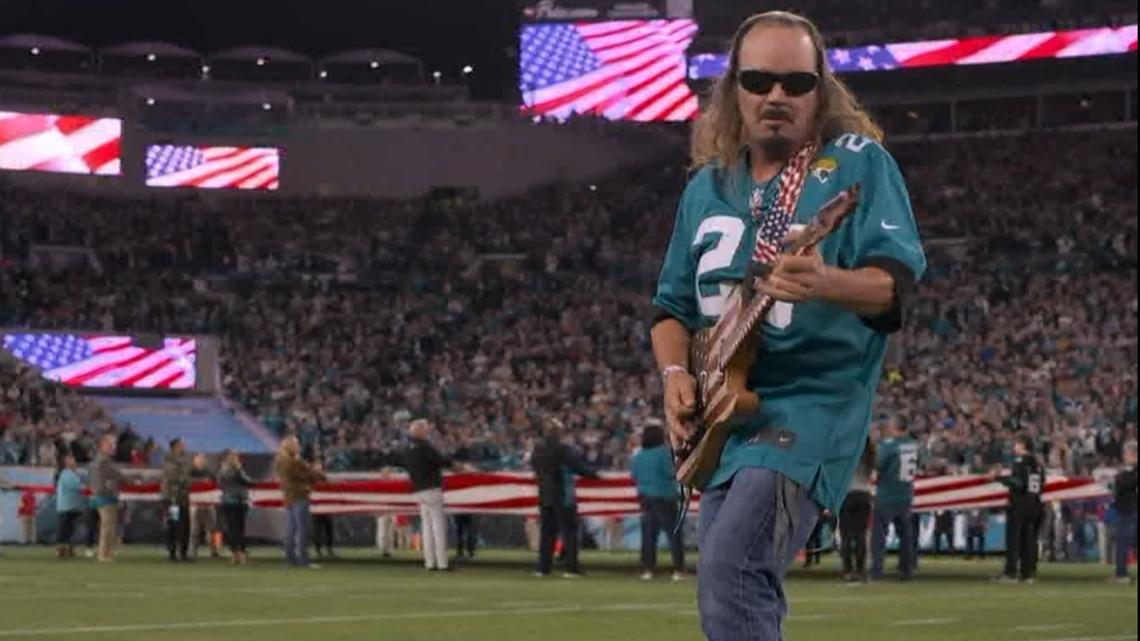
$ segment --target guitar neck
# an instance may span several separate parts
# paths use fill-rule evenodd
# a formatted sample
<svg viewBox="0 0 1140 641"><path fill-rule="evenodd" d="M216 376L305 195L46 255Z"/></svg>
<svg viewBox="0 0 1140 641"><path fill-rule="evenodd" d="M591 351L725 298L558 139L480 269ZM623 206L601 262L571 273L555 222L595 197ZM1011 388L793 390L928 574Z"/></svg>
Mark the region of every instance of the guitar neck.
<svg viewBox="0 0 1140 641"><path fill-rule="evenodd" d="M722 357L725 362L719 364L723 367L727 365L727 361L732 358L748 336L756 329L777 301L772 296L761 294L755 294L740 315L740 321L729 336L726 342L727 349L722 352ZM788 253L797 256L802 256L807 254L819 245L820 239L814 242L794 245ZM751 283L742 283L741 287L751 286Z"/></svg>
<svg viewBox="0 0 1140 641"><path fill-rule="evenodd" d="M841 192L822 206L815 218L800 233L792 244L787 253L794 256L803 256L814 250L857 205L861 190L858 184ZM739 321L727 336L725 342L726 348L720 352L720 367L725 367L748 337L767 315L776 301L769 295L754 295L747 299L746 305L739 315ZM755 282L744 282L740 286L755 289Z"/></svg>

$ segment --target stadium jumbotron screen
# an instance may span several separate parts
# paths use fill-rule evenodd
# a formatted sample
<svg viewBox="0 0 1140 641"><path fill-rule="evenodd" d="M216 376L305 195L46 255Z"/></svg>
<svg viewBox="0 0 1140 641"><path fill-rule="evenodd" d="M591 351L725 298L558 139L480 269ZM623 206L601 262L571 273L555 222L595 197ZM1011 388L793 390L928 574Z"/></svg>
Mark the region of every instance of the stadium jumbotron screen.
<svg viewBox="0 0 1140 641"><path fill-rule="evenodd" d="M152 145L147 147L146 160L146 185L152 187L180 187L206 189L276 190L279 186L280 160L280 148L268 147L201 146L187 145Z"/></svg>
<svg viewBox="0 0 1140 641"><path fill-rule="evenodd" d="M37 171L60 173L116 176L121 174L121 121L116 118L102 118L90 116L0 111L0 170Z"/></svg>
<svg viewBox="0 0 1140 641"><path fill-rule="evenodd" d="M111 335L85 335L29 332L4 334L3 349L20 361L39 370L43 378L76 388L103 388L157 390L192 390L197 383L196 368L197 342L190 337L165 337L159 347L142 346L135 337Z"/></svg>
<svg viewBox="0 0 1140 641"><path fill-rule="evenodd" d="M612 120L657 121L684 121L695 117L699 108L697 98L685 82L685 54L699 28L692 19L674 20L636 20L582 23L549 23L525 25L521 31L519 84L525 112L537 116L565 119L574 114L600 115Z"/></svg>

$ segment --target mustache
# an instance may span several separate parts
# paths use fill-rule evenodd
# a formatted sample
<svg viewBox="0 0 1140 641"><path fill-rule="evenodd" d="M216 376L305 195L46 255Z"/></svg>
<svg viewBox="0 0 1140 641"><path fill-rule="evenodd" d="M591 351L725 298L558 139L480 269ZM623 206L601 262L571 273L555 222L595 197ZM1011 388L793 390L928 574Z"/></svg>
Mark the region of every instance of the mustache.
<svg viewBox="0 0 1140 641"><path fill-rule="evenodd" d="M768 106L761 113L761 119L768 119L781 120L791 123L794 119L794 114L791 109L783 106Z"/></svg>

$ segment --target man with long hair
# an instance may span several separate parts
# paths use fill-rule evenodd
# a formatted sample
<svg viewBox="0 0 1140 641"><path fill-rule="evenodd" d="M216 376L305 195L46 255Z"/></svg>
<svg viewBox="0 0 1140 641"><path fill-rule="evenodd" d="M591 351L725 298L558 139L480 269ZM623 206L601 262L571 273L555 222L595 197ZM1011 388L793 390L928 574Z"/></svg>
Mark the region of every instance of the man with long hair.
<svg viewBox="0 0 1140 641"><path fill-rule="evenodd" d="M682 198L654 300L660 314L652 328L653 349L664 380L666 418L674 445L691 435L696 383L688 361L691 335L717 322L728 297L748 274L767 273L755 290L778 301L762 328L763 341L747 383L763 400L757 412L737 419L714 474L702 497L698 597L702 628L711 641L779 640L787 608L783 582L787 564L808 538L822 508L838 513L868 436L872 400L879 381L889 334L900 329L910 296L926 265L905 185L897 165L880 144L881 132L830 68L821 35L812 22L792 14L773 12L748 18L733 39L729 63L693 133L692 156L695 173ZM779 253L779 247L831 197L857 183L862 189L859 206L813 253L799 257ZM756 255L769 269L756 270L750 263Z"/></svg>
<svg viewBox="0 0 1140 641"><path fill-rule="evenodd" d="M301 446L296 436L291 435L282 439L274 463L274 472L280 484L287 518L284 544L286 563L291 566L319 569L319 565L311 563L307 552L308 538L308 526L310 519L310 501L313 485L327 480L326 476L318 469L301 458Z"/></svg>

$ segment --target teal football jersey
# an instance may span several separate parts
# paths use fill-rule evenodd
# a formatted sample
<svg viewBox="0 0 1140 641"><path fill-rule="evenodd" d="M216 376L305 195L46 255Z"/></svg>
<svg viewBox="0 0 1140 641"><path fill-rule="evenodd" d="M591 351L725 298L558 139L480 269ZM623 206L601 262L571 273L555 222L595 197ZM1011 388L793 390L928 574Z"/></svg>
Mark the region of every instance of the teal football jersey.
<svg viewBox="0 0 1140 641"><path fill-rule="evenodd" d="M914 482L917 474L919 459L919 446L913 439L904 437L883 440L876 455L876 467L878 474L878 482L876 488L876 497L879 502L888 505L912 504L914 497Z"/></svg>
<svg viewBox="0 0 1140 641"><path fill-rule="evenodd" d="M888 338L853 313L830 303L816 301L800 304L776 303L762 328L764 343L748 382L762 399L761 410L740 420L724 451L712 485L726 483L741 466L760 466L778 471L810 490L819 504L837 513L868 435L872 400L879 382ZM754 191L766 187L753 179L746 160L733 169L707 165L693 177L683 194L653 303L694 331L715 324L734 285L743 278L755 244L756 228L749 205ZM926 263L904 182L895 161L878 142L852 133L837 137L817 153L796 209L794 224L805 225L825 202L856 182L863 186L859 207L819 246L826 264L852 270L885 259L903 264L919 279L925 271Z"/></svg>

